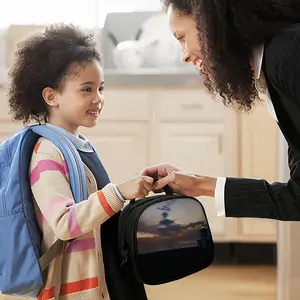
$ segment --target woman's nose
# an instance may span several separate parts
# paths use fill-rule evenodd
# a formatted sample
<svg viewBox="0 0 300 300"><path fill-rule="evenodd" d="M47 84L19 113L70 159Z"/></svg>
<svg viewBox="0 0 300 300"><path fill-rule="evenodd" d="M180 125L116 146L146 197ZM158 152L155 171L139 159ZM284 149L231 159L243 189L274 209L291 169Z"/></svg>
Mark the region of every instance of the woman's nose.
<svg viewBox="0 0 300 300"><path fill-rule="evenodd" d="M191 56L188 51L184 51L182 55L182 60L184 63L188 63L191 62Z"/></svg>

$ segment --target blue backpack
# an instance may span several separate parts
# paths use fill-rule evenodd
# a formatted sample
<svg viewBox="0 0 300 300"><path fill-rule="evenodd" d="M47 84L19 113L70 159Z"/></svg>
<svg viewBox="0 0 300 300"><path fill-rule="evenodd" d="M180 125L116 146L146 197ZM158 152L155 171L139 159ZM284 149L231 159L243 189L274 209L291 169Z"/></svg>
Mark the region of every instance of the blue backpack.
<svg viewBox="0 0 300 300"><path fill-rule="evenodd" d="M45 125L33 125L24 128L0 144L0 260L0 290L2 294L36 298L39 294L43 286L43 277L42 272L49 264L61 251L64 242L57 240L44 255L41 256L41 247L42 235L37 223L33 205L33 199L29 181L29 167L34 147L39 137L44 137L56 145L61 151L66 161L70 175L70 183L73 196L76 203L87 198L86 178L82 161L74 145L58 131Z"/></svg>

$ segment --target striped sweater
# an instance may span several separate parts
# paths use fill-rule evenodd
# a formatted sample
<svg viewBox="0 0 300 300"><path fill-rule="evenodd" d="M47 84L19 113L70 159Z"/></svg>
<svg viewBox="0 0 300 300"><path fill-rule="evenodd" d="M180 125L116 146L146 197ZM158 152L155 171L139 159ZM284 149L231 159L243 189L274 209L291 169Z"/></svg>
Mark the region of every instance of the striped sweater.
<svg viewBox="0 0 300 300"><path fill-rule="evenodd" d="M78 204L74 203L70 189L68 169L62 154L58 148L48 140L40 138L34 149L30 166L30 182L34 200L34 207L39 225L43 234L42 249L42 254L54 243L57 238L64 240L75 239L66 248L62 257L62 266L60 270L58 261L59 257L55 258L51 263L45 276L45 286L39 297L40 300L54 299L55 291L55 284L58 272L61 272L60 300L77 299L93 300L97 299L110 300L105 281L101 246L100 225L122 208L124 204L120 201L112 184L108 184L101 191L97 190L96 181L90 170L85 166L89 198Z"/></svg>

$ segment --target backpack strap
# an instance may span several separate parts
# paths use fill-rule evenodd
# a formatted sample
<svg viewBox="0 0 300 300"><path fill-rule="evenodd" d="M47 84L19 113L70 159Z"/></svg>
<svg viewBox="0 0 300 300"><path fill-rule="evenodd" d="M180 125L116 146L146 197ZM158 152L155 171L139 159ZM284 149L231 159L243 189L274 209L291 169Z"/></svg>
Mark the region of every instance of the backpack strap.
<svg viewBox="0 0 300 300"><path fill-rule="evenodd" d="M63 241L59 239L57 240L56 240L52 246L40 257L39 262L41 270L44 271L53 259L58 256L63 248L64 241Z"/></svg>
<svg viewBox="0 0 300 300"><path fill-rule="evenodd" d="M54 298L55 300L59 300L60 298L61 277L62 265L62 255L68 243L68 241L63 241L59 239L40 257L39 262L41 270L44 271L50 263L56 256L57 260L57 266L58 272L55 273L55 281L54 279L55 293Z"/></svg>
<svg viewBox="0 0 300 300"><path fill-rule="evenodd" d="M72 142L61 133L53 128L45 125L32 125L31 130L37 134L51 141L55 145L57 146L62 153L67 164L69 171L70 181L70 185L73 196L75 203L78 203L83 200L87 199L88 195L86 183L86 177L83 163L79 154ZM52 260L56 257L58 258L58 271L56 275L55 283L55 287L60 287L55 289L55 299L59 300L61 281L62 255L66 246L71 241L64 241L57 239L51 247L40 257L39 262L41 270L44 271L48 266Z"/></svg>
<svg viewBox="0 0 300 300"><path fill-rule="evenodd" d="M83 164L80 156L77 150L71 141L58 131L45 125L32 125L31 130L41 136L51 141L55 145L59 148L63 155L69 169L70 183L71 189L75 203L78 203L84 199L86 199L88 194L87 191L86 181L86 177Z"/></svg>

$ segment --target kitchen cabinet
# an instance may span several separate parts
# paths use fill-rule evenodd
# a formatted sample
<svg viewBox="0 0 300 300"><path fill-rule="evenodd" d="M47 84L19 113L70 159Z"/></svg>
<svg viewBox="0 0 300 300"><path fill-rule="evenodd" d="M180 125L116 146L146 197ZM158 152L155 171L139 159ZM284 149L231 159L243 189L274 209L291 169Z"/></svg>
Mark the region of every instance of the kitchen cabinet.
<svg viewBox="0 0 300 300"><path fill-rule="evenodd" d="M124 87L107 87L105 103L101 118L97 126L91 129L83 128L82 133L93 142L113 182L118 183L138 175L143 168L152 164L167 162L201 174L225 176L227 174L235 175L234 168L236 157L231 151L227 160L226 145L235 145L236 139L234 122L235 116L229 109L225 109L222 103L212 101L202 88L175 88L164 89L160 87L150 88L125 88ZM236 232L235 224L236 220L216 216L213 198L199 197L207 213L215 241L226 241L234 239ZM1 90L1 106L0 119L1 123L0 136L1 141L20 128L22 124L12 123L7 112L8 108L6 103L4 90ZM225 120L230 116L232 118L230 122ZM233 141L225 140L229 138Z"/></svg>
<svg viewBox="0 0 300 300"><path fill-rule="evenodd" d="M204 86L200 84L165 85L163 83L155 85L112 85L106 84L105 95L105 105L98 125L91 129L82 128L82 133L93 142L113 182L118 183L137 175L146 166L163 162L167 162L181 167L193 172L215 176L236 176L264 178L272 182L277 179L277 125L268 113L264 103L259 104L250 114L242 113L237 114L233 109L225 107L219 98L213 99L205 90ZM276 221L256 219L239 219L220 217L216 215L215 203L212 198L200 197L199 199L205 207L215 242L233 242L238 241L257 242L276 241ZM11 122L6 101L6 87L1 87L0 92L0 142L11 134L21 128L23 124ZM16 25L9 28L7 36L7 67L9 67L18 41L28 34L41 28L40 26L20 26Z"/></svg>
<svg viewBox="0 0 300 300"><path fill-rule="evenodd" d="M94 129L83 129L82 133L92 141L109 173L111 180L117 183L137 175L144 167L161 162L169 162L195 172L211 175L236 175L235 169L236 153L236 136L235 115L226 110L221 103L213 102L202 87L188 86L174 86L166 88L162 85L155 86L109 86L106 90L106 103L99 123ZM215 240L231 240L236 236L235 220L228 219L216 216L213 199L201 197L200 200L205 207ZM16 49L18 42L30 33L40 30L43 26L23 26L15 25L9 27L7 35L7 67L11 66L12 56ZM5 94L2 95L0 118L3 125L0 134L2 140L19 128L19 125L12 125L7 115L7 106L5 106ZM233 146L229 152L227 145Z"/></svg>
<svg viewBox="0 0 300 300"><path fill-rule="evenodd" d="M106 99L99 123L96 127L91 129L87 128L82 128L82 133L95 145L100 157L108 171L112 181L117 183L139 174L142 169L149 163L150 150L148 146L149 144L149 136L151 129L151 112L149 98L147 90L138 90L133 91L129 89L117 90L113 90L107 92Z"/></svg>
<svg viewBox="0 0 300 300"><path fill-rule="evenodd" d="M239 176L250 178L265 179L271 183L278 180L277 170L278 166L277 160L278 142L278 126L273 118L269 114L268 110L265 103L258 103L251 113L247 114L240 114L238 122L239 150L240 150L239 159L239 168L238 172ZM245 242L277 242L277 221L265 219L245 219L237 220L237 240Z"/></svg>
<svg viewBox="0 0 300 300"><path fill-rule="evenodd" d="M239 176L255 178L264 178L272 182L276 180L277 168L276 158L277 126L268 113L264 104L258 105L250 114L242 113L236 114L233 109L224 107L220 100L213 100L205 91L203 87L190 86L186 87L168 88L157 86L150 89L146 87L137 87L107 86L105 94L105 103L100 120L97 126L91 129L83 128L82 133L92 141L109 173L112 182L119 183L137 175L144 167L158 163L167 162L196 173L217 176ZM200 197L199 199L205 208L215 241L271 242L276 241L276 221L257 219L237 219L220 217L216 215L215 203L212 198ZM22 124L12 123L8 114L8 109L5 99L5 89L1 88L0 93L0 123L0 139L2 140L20 128Z"/></svg>
<svg viewBox="0 0 300 300"><path fill-rule="evenodd" d="M23 127L21 123L15 123L11 121L11 116L9 112L7 101L7 89L3 86L4 87L0 87L0 143L10 136L10 135L18 130Z"/></svg>
<svg viewBox="0 0 300 300"><path fill-rule="evenodd" d="M227 176L226 174L236 175L236 132L235 120L236 116L230 109L226 109L223 104L210 99L203 89L194 87L164 88L157 86L150 89L146 87L135 87L125 88L121 86L107 86L105 93L105 104L99 124L93 129L82 129L83 134L92 140L113 181L117 183L139 174L144 167L158 163L167 162L194 172L202 174ZM236 235L236 220L217 216L213 199L201 197L199 199L204 206L210 223L213 236L216 241L229 241L234 239Z"/></svg>
<svg viewBox="0 0 300 300"><path fill-rule="evenodd" d="M227 159L228 152L226 146L230 144L226 140L233 140L232 144L234 145L236 138L235 115L231 114L231 111L225 108L221 102L212 100L202 87L185 87L187 88L169 89L156 89L156 95L155 110L156 114L155 131L159 133L156 139L157 145L155 155L155 160L150 163L166 162L179 166L193 172L206 175L217 176L223 176L230 173L235 174L235 162L232 158ZM214 202L212 198L200 197L199 199L205 208L212 232L215 241L228 241L233 239L236 234L235 220L217 216ZM231 117L232 123L228 122ZM231 137L227 134L231 132Z"/></svg>

